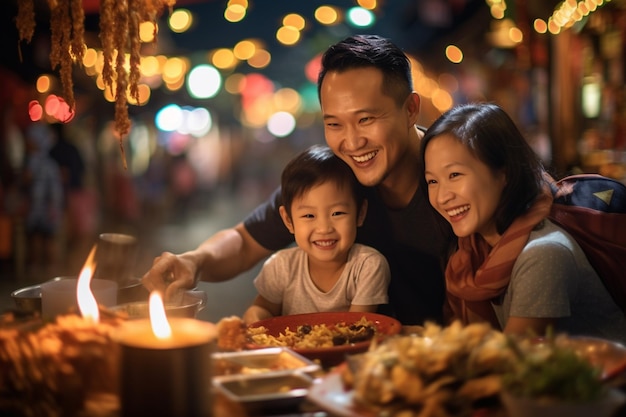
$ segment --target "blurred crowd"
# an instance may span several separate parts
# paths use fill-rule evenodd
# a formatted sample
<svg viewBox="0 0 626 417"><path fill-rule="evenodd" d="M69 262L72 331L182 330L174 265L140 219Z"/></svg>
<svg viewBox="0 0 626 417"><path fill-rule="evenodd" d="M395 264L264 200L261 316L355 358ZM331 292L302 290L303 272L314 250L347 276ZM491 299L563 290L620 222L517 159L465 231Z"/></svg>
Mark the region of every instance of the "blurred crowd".
<svg viewBox="0 0 626 417"><path fill-rule="evenodd" d="M5 121L0 144L0 278L11 276L13 281L42 281L56 276L77 274L99 234L106 232L129 233L154 247L152 236L160 227L181 225L193 213L202 216L209 215L210 206L220 199L220 204L236 204L240 207L253 207L268 195L278 183L280 170L295 151L319 138L311 128L303 139L296 134L292 140L263 142L240 137L235 133L222 131L213 138L199 138L180 151L173 152L161 143L159 134L151 132L146 140L156 143L148 157L143 156L131 137L123 142L128 167L124 167L119 141L107 126L100 129L92 128L83 120L66 124L30 123L24 127ZM163 248L148 247L147 262ZM136 129L139 133L142 129L138 123Z"/></svg>
<svg viewBox="0 0 626 417"><path fill-rule="evenodd" d="M17 274L50 273L60 268L66 251L78 246L95 232L96 222L96 206L93 195L85 186L85 161L79 150L67 137L62 124L48 124L41 122L31 124L19 138L21 131L15 130L7 148L11 150L7 166L4 167L0 192L1 201L0 216L2 225L0 259Z"/></svg>

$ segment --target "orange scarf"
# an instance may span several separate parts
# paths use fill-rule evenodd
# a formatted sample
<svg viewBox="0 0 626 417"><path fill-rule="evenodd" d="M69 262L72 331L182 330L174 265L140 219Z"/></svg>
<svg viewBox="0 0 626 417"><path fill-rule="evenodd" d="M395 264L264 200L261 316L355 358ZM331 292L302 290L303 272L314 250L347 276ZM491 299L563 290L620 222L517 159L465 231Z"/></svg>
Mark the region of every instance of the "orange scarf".
<svg viewBox="0 0 626 417"><path fill-rule="evenodd" d="M461 320L465 324L488 321L495 329L501 329L493 308L491 302L505 291L509 283L513 266L522 250L526 245L531 232L550 212L553 198L547 186L545 192L540 195L527 212L515 219L495 246L491 249L486 241L479 234L458 238L458 249L450 258L445 273L448 302L455 319Z"/></svg>

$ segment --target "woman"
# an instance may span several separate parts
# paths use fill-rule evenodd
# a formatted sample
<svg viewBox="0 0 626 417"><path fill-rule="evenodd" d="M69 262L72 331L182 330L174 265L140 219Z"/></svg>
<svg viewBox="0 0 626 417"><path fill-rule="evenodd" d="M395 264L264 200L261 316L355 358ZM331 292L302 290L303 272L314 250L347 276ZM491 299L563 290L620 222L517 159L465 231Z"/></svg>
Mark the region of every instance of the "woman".
<svg viewBox="0 0 626 417"><path fill-rule="evenodd" d="M442 115L427 131L421 145L423 190L427 190L430 203L451 225L458 238L458 247L449 260L446 270L448 303L453 315L466 323L486 320L507 333L527 335L531 332L542 336L550 325L556 331L626 341L626 319L605 288L580 247L570 235L547 218L552 202L545 172L539 159L508 115L498 106L490 104L471 104L454 108Z"/></svg>

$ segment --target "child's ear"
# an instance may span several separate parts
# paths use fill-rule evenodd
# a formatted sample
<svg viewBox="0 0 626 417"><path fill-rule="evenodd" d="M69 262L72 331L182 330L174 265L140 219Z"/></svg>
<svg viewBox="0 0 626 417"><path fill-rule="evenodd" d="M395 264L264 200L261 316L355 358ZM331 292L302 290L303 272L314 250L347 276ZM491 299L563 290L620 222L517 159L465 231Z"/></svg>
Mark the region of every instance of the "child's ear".
<svg viewBox="0 0 626 417"><path fill-rule="evenodd" d="M291 234L294 234L294 229L292 221L285 207L281 205L279 208L279 212L283 222Z"/></svg>
<svg viewBox="0 0 626 417"><path fill-rule="evenodd" d="M366 199L364 199L359 210L359 212L357 220L357 225L358 227L362 226L363 223L367 214L368 202Z"/></svg>

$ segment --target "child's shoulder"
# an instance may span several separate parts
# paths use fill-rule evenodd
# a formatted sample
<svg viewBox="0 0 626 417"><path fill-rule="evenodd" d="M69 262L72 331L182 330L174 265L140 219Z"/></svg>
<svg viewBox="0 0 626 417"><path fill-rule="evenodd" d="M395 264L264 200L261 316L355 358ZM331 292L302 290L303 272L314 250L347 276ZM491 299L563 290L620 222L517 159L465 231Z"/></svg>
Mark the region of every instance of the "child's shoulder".
<svg viewBox="0 0 626 417"><path fill-rule="evenodd" d="M358 243L356 243L352 246L350 257L359 257L378 256L385 258L378 250L373 247Z"/></svg>

